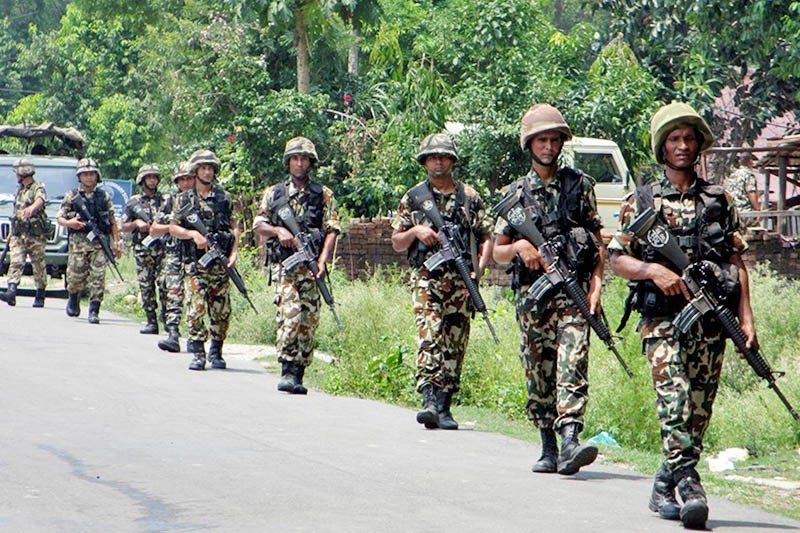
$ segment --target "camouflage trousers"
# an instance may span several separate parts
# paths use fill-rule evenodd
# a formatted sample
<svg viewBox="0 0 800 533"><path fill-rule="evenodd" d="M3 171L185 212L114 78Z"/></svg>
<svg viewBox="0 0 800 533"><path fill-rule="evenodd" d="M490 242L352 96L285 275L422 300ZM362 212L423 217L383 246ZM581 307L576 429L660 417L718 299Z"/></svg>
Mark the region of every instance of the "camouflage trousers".
<svg viewBox="0 0 800 533"><path fill-rule="evenodd" d="M520 359L525 372L527 389L526 415L539 428L553 428L557 430L567 423L582 423L588 400L589 326L577 308L569 304L563 293L556 294L540 314L527 294L527 287L523 287L517 295L517 319L520 332Z"/></svg>
<svg viewBox="0 0 800 533"><path fill-rule="evenodd" d="M8 283L19 284L22 275L26 260L26 256L30 255L31 262L35 286L38 289L45 289L47 284L47 277L45 255L46 236L33 236L24 232L23 234L11 236L9 242L9 251L10 261L8 273Z"/></svg>
<svg viewBox="0 0 800 533"><path fill-rule="evenodd" d="M143 310L148 314L155 313L158 306L158 301L160 301L163 309L166 301L166 290L163 284L163 281L158 275L164 256L163 250L159 249L150 249L137 244L134 248L134 255L137 267L137 279L139 287Z"/></svg>
<svg viewBox="0 0 800 533"><path fill-rule="evenodd" d="M168 250L164 256L159 273L159 285L164 288L165 298L163 294L161 299L165 312L165 326L179 326L183 312L184 302L184 282L185 272L180 253Z"/></svg>
<svg viewBox="0 0 800 533"><path fill-rule="evenodd" d="M698 463L703 447L703 438L709 424L722 370L725 343L718 327L704 325L700 319L686 339L678 340L670 318L642 320L639 331L643 341L643 349L650 365L656 397L656 409L667 467L671 471L684 467L693 467Z"/></svg>
<svg viewBox="0 0 800 533"><path fill-rule="evenodd" d="M418 334L418 348L416 360L417 376L416 391L421 391L422 387L429 383L446 392L457 392L460 387L460 380L464 357L468 343L470 330L469 295L466 286L457 273L446 269L439 277L430 277L424 269L412 276L412 302Z"/></svg>
<svg viewBox="0 0 800 533"><path fill-rule="evenodd" d="M102 302L104 294L106 267L107 262L99 243L84 241L76 242L71 240L69 246L69 253L66 276L67 280L67 290L71 293L79 293L85 289L90 302Z"/></svg>
<svg viewBox="0 0 800 533"><path fill-rule="evenodd" d="M215 261L209 268L204 268L196 263L187 263L185 273L185 289L189 294L186 318L188 326L188 340L205 342L209 336L214 340L225 340L228 328L231 309L229 287L229 280L225 269ZM207 313L209 321L209 328L205 326L204 318Z"/></svg>
<svg viewBox="0 0 800 533"><path fill-rule="evenodd" d="M291 362L304 366L310 365L313 359L313 353L315 334L318 326L320 309L320 296L313 275L305 266L299 266L292 272L282 271L276 284L275 297L277 330L276 337L276 345L279 362Z"/></svg>

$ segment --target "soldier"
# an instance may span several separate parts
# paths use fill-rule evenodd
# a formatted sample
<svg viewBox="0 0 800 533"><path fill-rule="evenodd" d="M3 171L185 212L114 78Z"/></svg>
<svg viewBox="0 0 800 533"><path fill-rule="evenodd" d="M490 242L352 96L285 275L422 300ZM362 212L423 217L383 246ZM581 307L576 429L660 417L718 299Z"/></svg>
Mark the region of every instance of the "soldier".
<svg viewBox="0 0 800 533"><path fill-rule="evenodd" d="M464 243L470 248L469 257L465 258L474 276L484 271L491 256L491 222L486 216L483 202L475 189L454 178L453 167L459 160L454 143L448 134L432 134L423 139L417 154L417 162L426 169L427 179L408 191L401 200L397 215L392 222L392 244L395 251L407 251L411 268L412 300L418 334L416 389L423 397L422 409L416 415L417 422L429 429L437 428L454 430L459 428L450 411L453 395L459 390L463 360L469 339L471 310L467 287L455 268L453 261L447 261L431 272L422 263L438 250L439 235L419 204L414 201L419 190L432 194L434 202L445 222L458 226Z"/></svg>
<svg viewBox="0 0 800 533"><path fill-rule="evenodd" d="M495 230L494 261L513 264L512 286L516 293L516 311L520 332L521 360L526 376L528 399L526 409L528 418L539 428L542 441L542 455L532 468L533 472L572 475L595 460L598 450L592 443L581 444L577 438L584 426L584 416L588 400L588 362L590 327L578 308L561 288L545 302L535 302L527 290L543 273L545 267L538 249L520 235L504 219L498 219ZM564 143L573 135L558 109L541 103L530 107L521 120L520 147L531 154L532 166L530 172L507 187L507 194L520 193L522 202L546 240L560 239L588 294L590 313L599 314L601 307L601 291L604 263L604 250L600 233L602 225L597 209L593 179L579 171L568 167L558 168L558 158ZM561 451L557 447L556 430L561 434Z"/></svg>
<svg viewBox="0 0 800 533"><path fill-rule="evenodd" d="M140 334L158 334L157 301L157 290L161 304L161 320L164 321L165 289L158 275L164 258L164 247L161 241L155 241L148 247L142 243L149 234L151 225L164 202L162 195L157 189L161 178L160 168L155 165L143 165L138 172L136 182L141 188L141 193L132 196L125 207L121 225L122 231L132 233L133 250L137 268L137 276L142 304L147 320L145 327L140 330Z"/></svg>
<svg viewBox="0 0 800 533"><path fill-rule="evenodd" d="M738 213L760 210L760 195L757 184L756 176L753 170L754 160L753 154L749 152L744 152L739 155L740 166L727 179L725 185L726 190L731 196L732 202L736 208ZM759 226L759 218L742 219L743 224L743 228Z"/></svg>
<svg viewBox="0 0 800 533"><path fill-rule="evenodd" d="M34 179L35 167L32 159L20 158L13 165L18 183L14 204L14 216L11 221L12 230L9 237L10 264L8 274L8 287L5 294L0 294L0 299L5 301L10 306L16 306L16 292L25 265L26 255L30 255L36 289L35 296L32 307L44 307L47 278L45 259L45 245L52 232L52 226L45 211L46 197L45 186Z"/></svg>
<svg viewBox="0 0 800 533"><path fill-rule="evenodd" d="M269 261L278 268L278 279L275 292L278 361L282 367L278 390L292 394L307 394L307 388L302 384L305 370L313 360L314 339L319 320L320 296L313 273L304 263L290 270L283 269L281 262L295 252L297 242L277 212L288 205L303 232L310 236L316 250L320 250L317 262L320 277L325 275L327 263L331 257L340 228L332 190L313 181L310 174L318 159L314 144L306 137L294 137L286 143L282 161L289 173L289 179L267 188L263 195L258 214L254 221L254 232L267 238L266 246Z"/></svg>
<svg viewBox="0 0 800 533"><path fill-rule="evenodd" d="M674 102L657 110L650 123L652 150L659 164L665 165L661 179L638 188L621 205L618 230L609 246L612 270L618 275L636 283L629 305L640 312L639 330L651 369L665 460L655 477L649 508L665 519L681 520L687 528L704 528L708 514L707 500L696 468L703 445L703 437L709 423L721 373L725 345L720 327L714 319L699 319L685 338L679 339L672 321L687 303L689 293L676 267L661 256L653 245L635 239L627 231L639 213L650 207L692 261L708 261L718 266L721 279L728 288L729 303L736 309L749 346L757 348L757 339L750 302L747 270L739 254L746 248L738 233L739 222L735 207L722 187L713 185L697 176L695 167L701 152L713 144L713 136L705 121L687 104ZM679 506L675 496L676 487L684 505Z"/></svg>
<svg viewBox="0 0 800 533"><path fill-rule="evenodd" d="M210 248L210 238L220 247L229 267L235 266L238 255L239 231L233 216L233 208L230 196L214 181L220 170L220 161L214 153L208 150L198 150L192 154L189 161L190 167L196 178L193 190L182 192L176 196L169 233L182 240L186 287L190 294L187 311L189 350L193 355L189 370L204 370L206 362L205 341L210 335L211 341L208 352L208 360L214 369L226 369L226 363L222 355L222 349L229 325L231 310L228 274L220 261L214 260L205 266L199 261ZM207 230L206 237L196 229L192 229L192 217L198 217ZM204 314L208 314L209 328L204 323ZM187 203L192 205L187 211Z"/></svg>
<svg viewBox="0 0 800 533"><path fill-rule="evenodd" d="M179 326L183 312L184 298L184 263L182 253L183 247L180 240L169 235L169 228L172 221L172 212L177 194L183 192L190 191L194 188L195 176L188 162L183 162L176 167L174 175L174 181L178 188L178 193L165 196L163 204L159 210L150 229L150 237L162 239L165 252L159 275L166 292L165 319L165 326L168 336L158 342L158 347L163 350L175 353L180 351L179 336Z"/></svg>
<svg viewBox="0 0 800 533"><path fill-rule="evenodd" d="M99 324L99 309L104 296L106 261L99 239L110 239L110 248L114 256L119 257L121 253L119 242L118 230L110 195L105 191L95 189L101 180L101 175L97 162L89 157L78 161L76 167L76 172L79 182L79 187L65 194L57 218L58 223L69 229L69 253L67 269L67 281L68 301L65 313L72 318L80 315L79 302L81 291L88 290L89 308L88 323ZM84 220L79 213L79 204L83 204L93 220ZM96 235L96 239L90 240L90 233Z"/></svg>

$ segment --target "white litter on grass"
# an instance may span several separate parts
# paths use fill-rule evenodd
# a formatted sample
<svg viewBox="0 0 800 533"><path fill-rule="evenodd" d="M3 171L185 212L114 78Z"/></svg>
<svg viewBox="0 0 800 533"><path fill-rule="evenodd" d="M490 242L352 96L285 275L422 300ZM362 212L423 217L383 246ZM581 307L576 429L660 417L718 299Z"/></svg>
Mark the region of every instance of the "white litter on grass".
<svg viewBox="0 0 800 533"><path fill-rule="evenodd" d="M713 472L719 472L731 470L735 470L735 462L744 460L748 458L749 454L746 449L738 448L729 448L718 453L716 457L708 457L707 460L709 466L709 470Z"/></svg>

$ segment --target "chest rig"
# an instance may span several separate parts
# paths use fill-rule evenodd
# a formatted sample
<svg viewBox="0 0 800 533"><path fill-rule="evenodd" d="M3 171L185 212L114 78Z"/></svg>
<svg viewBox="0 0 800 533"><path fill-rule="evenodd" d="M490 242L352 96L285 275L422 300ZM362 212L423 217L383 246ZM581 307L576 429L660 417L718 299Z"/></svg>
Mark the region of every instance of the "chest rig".
<svg viewBox="0 0 800 533"><path fill-rule="evenodd" d="M271 205L276 206L287 204L293 211L302 233L310 235L315 247L320 250L324 236L322 232L324 212L324 190L321 184L309 181L301 193L293 197L289 196L288 188L284 182L274 187ZM268 262L279 263L290 256L295 250L281 246L279 241L275 236L266 241ZM284 227L286 226L277 213L277 209L274 208L269 220L269 225Z"/></svg>

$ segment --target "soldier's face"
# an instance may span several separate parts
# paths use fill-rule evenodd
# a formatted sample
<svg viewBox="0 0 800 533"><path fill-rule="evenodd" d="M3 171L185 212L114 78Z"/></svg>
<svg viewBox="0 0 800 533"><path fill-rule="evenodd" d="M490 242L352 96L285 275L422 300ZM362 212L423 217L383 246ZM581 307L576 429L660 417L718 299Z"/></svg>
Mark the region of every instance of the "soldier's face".
<svg viewBox="0 0 800 533"><path fill-rule="evenodd" d="M181 176L176 179L176 183L180 191L184 192L192 189L194 185L195 179L194 175L190 175L186 176Z"/></svg>
<svg viewBox="0 0 800 533"><path fill-rule="evenodd" d="M675 168L684 168L691 167L696 160L699 152L699 140L696 131L694 127L684 127L675 129L668 134L663 145L664 155L665 161Z"/></svg>
<svg viewBox="0 0 800 533"><path fill-rule="evenodd" d="M442 154L434 154L426 156L424 164L429 178L440 178L448 176L451 174L454 161L450 156Z"/></svg>
<svg viewBox="0 0 800 533"><path fill-rule="evenodd" d="M296 154L291 156L288 162L289 172L292 177L297 179L304 180L306 177L311 166L311 159L307 156L300 154Z"/></svg>
<svg viewBox="0 0 800 533"><path fill-rule="evenodd" d="M89 172L83 172L79 174L79 180L81 184L86 189L91 191L97 185L98 179L98 174L94 170Z"/></svg>
<svg viewBox="0 0 800 533"><path fill-rule="evenodd" d="M160 181L160 176L153 174L145 176L144 181L145 188L150 191L155 191L157 188Z"/></svg>
<svg viewBox="0 0 800 533"><path fill-rule="evenodd" d="M211 183L214 177L215 170L213 166L209 164L202 164L197 167L196 171L196 175L198 179L205 183Z"/></svg>
<svg viewBox="0 0 800 533"><path fill-rule="evenodd" d="M563 135L557 131L546 131L536 135L528 142L532 153L543 165L551 165L556 159L560 153L563 146Z"/></svg>

